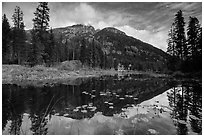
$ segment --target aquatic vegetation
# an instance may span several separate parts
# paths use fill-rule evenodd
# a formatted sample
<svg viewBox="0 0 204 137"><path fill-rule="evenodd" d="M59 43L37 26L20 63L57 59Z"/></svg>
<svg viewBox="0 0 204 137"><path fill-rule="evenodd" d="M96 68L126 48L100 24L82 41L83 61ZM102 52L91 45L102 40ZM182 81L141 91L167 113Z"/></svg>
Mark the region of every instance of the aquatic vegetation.
<svg viewBox="0 0 204 137"><path fill-rule="evenodd" d="M153 129L148 129L148 132L150 132L150 134L155 134L153 135L160 133Z"/></svg>
<svg viewBox="0 0 204 137"><path fill-rule="evenodd" d="M79 109L75 108L77 109L72 110L75 112L79 111Z"/></svg>
<svg viewBox="0 0 204 137"><path fill-rule="evenodd" d="M187 122L184 120L179 120L181 119L177 120L177 122L181 124L185 124L186 126Z"/></svg>
<svg viewBox="0 0 204 137"><path fill-rule="evenodd" d="M77 107L75 108L78 109L79 109L83 106L79 106Z"/></svg>
<svg viewBox="0 0 204 137"><path fill-rule="evenodd" d="M110 102L107 104L112 105L114 104Z"/></svg>
<svg viewBox="0 0 204 137"><path fill-rule="evenodd" d="M97 108L98 107L92 107L90 111L95 111Z"/></svg>
<svg viewBox="0 0 204 137"><path fill-rule="evenodd" d="M62 116L67 117L69 116L69 114L65 114Z"/></svg>
<svg viewBox="0 0 204 137"><path fill-rule="evenodd" d="M124 135L124 130L120 129L117 131L115 131L115 134L118 135Z"/></svg>
<svg viewBox="0 0 204 137"><path fill-rule="evenodd" d="M88 106L89 105L82 105L82 108L84 108Z"/></svg>
<svg viewBox="0 0 204 137"><path fill-rule="evenodd" d="M82 113L87 113L87 110L81 110Z"/></svg>
<svg viewBox="0 0 204 137"><path fill-rule="evenodd" d="M91 95L91 98L95 98L96 96L95 95Z"/></svg>
<svg viewBox="0 0 204 137"><path fill-rule="evenodd" d="M138 124L136 123L141 122L141 119L136 117L131 121L133 125L134 124Z"/></svg>
<svg viewBox="0 0 204 137"><path fill-rule="evenodd" d="M144 117L145 118L141 118L140 117L141 121L145 122L149 122L149 120L148 119Z"/></svg>
<svg viewBox="0 0 204 137"><path fill-rule="evenodd" d="M3 132L6 134L6 130L12 123L19 122L22 118L23 127L25 131L25 125L29 126L33 126L34 121L33 119L39 119L44 117L35 112L43 112L47 111L51 113L45 115L45 119L47 119L47 123L42 121L48 129L48 134L81 134L85 133L89 134L104 133L121 135L128 134L151 134L155 135L160 134L177 134L177 129L184 132L185 127L188 127L186 134L200 134L202 130L202 117L200 116L203 112L195 112L202 110L199 105L192 109L194 104L199 104L201 95L196 95L196 92L189 91L190 102L184 105L178 103L183 103L177 94L173 99L168 96L174 96L173 91L168 90L169 94L165 91L170 88L163 89L164 83L161 81L156 80L153 84L152 79L138 84L138 81L125 81L115 82L114 87L112 84L112 78L109 80L99 81L95 79L84 80L82 84L76 85L53 84L51 87L48 83L44 88L36 87L23 88L15 85L4 85L2 95L11 102L18 102L17 104L13 103L15 109L21 108L16 111L20 117L16 120L15 118L3 116L4 126ZM183 120L178 117L180 113L177 111L182 109L180 108L189 110L189 112ZM3 99L3 108L4 114L10 114L15 111L10 108L5 108L7 102ZM53 96L55 96L54 102L62 97L64 98L57 103L54 106L47 109L48 104L54 105L50 101ZM27 112L26 108L20 106L27 106L34 114ZM176 101L181 101L172 105L170 103L175 98ZM10 88L12 95L8 94ZM121 89L121 83L125 88ZM132 91L132 87L137 88ZM181 89L177 92L181 93ZM119 94L118 89L121 91ZM146 83L149 83L148 87ZM184 92L185 95L188 92ZM175 116L172 114L178 114ZM30 119L33 120L31 123ZM161 91L159 90L161 86ZM191 129L193 127L196 129Z"/></svg>
<svg viewBox="0 0 204 137"><path fill-rule="evenodd" d="M190 118L194 120L202 120L197 117L193 115L189 115Z"/></svg>
<svg viewBox="0 0 204 137"><path fill-rule="evenodd" d="M115 108L113 106L109 106L110 110L111 109Z"/></svg>

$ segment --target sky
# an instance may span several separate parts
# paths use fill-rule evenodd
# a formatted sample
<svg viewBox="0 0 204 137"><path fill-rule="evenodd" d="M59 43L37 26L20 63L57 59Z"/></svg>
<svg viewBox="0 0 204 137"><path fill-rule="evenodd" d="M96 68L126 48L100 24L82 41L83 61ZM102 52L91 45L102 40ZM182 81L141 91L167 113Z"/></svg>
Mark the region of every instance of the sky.
<svg viewBox="0 0 204 137"><path fill-rule="evenodd" d="M188 24L189 16L194 16L198 18L202 25L202 3L196 2L191 3L187 2L180 2L182 3L174 2L116 2L95 2L97 3L89 2L51 2L48 5L50 9L50 20L49 25L53 28L64 27L76 24L80 24L91 25L96 29L102 29L106 27L114 27L124 32L128 35L134 37L150 44L166 52L167 44L168 32L172 23L174 19L175 13L179 10L183 10L183 15L185 19L186 25ZM6 14L11 26L13 25L11 18L14 12L15 6L20 6L24 14L24 21L26 29L30 29L34 26L32 20L34 17L34 13L39 3L33 2L2 2L2 14Z"/></svg>

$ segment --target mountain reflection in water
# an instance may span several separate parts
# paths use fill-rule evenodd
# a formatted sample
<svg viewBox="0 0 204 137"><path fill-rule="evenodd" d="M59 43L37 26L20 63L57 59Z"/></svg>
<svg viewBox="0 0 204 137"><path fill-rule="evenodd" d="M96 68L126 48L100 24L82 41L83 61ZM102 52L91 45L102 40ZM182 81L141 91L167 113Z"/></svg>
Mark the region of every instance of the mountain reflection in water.
<svg viewBox="0 0 204 137"><path fill-rule="evenodd" d="M34 87L32 86L22 87L15 85L3 85L2 96L2 122L3 134L164 134L202 134L202 90L201 85L196 82L173 82L164 78L154 78L139 76L113 77L105 76L107 77L93 78L84 80L82 79L75 84L70 85L60 84L46 85L43 87Z"/></svg>

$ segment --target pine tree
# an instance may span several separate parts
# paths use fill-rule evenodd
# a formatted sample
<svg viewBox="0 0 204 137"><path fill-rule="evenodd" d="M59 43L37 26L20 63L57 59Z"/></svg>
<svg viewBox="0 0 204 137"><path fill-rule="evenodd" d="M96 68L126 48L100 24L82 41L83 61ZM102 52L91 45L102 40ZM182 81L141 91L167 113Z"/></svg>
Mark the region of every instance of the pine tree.
<svg viewBox="0 0 204 137"><path fill-rule="evenodd" d="M65 60L69 60L69 53L68 42L66 38L65 45L65 51L64 49L65 53Z"/></svg>
<svg viewBox="0 0 204 137"><path fill-rule="evenodd" d="M167 53L171 56L168 57L167 64L168 69L172 71L176 71L178 68L178 59L177 57L178 53L175 46L176 45L175 40L175 24L173 23L169 31L168 37L169 37L167 41L168 45L167 49Z"/></svg>
<svg viewBox="0 0 204 137"><path fill-rule="evenodd" d="M198 54L201 58L202 60L202 28L200 25L199 28L197 29L199 29L197 37L198 37L197 42L197 52ZM201 65L202 65L202 64L201 63Z"/></svg>
<svg viewBox="0 0 204 137"><path fill-rule="evenodd" d="M33 30L35 36L33 37L38 37L37 39L39 40L41 47L37 49L42 49L41 51L37 51L42 53L39 54L42 55L44 61L46 62L48 60L47 57L48 54L46 49L48 49L49 44L47 44L48 38L49 38L49 34L47 30L48 30L49 24L49 12L48 3L46 2L40 2L37 8L36 9L35 14L34 12L35 18L33 20L34 27L33 28L34 32ZM40 59L38 62L42 62ZM33 44L35 44L34 42Z"/></svg>
<svg viewBox="0 0 204 137"><path fill-rule="evenodd" d="M9 58L8 56L10 51L9 50L10 33L11 30L10 27L8 20L5 14L4 13L2 20L2 62L4 63L8 63L8 58Z"/></svg>
<svg viewBox="0 0 204 137"><path fill-rule="evenodd" d="M174 23L175 28L174 26L174 29L175 45L176 50L178 53L178 57L183 60L185 59L188 53L186 52L188 51L186 43L185 31L184 26L185 28L185 23L183 15L181 10L180 10L176 13Z"/></svg>
<svg viewBox="0 0 204 137"><path fill-rule="evenodd" d="M13 52L12 54L13 60L14 62L17 58L17 63L20 64L21 64L21 63L23 57L23 55L22 51L25 50L25 43L26 37L24 28L25 26L24 27L23 17L23 13L21 9L19 8L21 7L16 6L14 13L12 16L13 24L14 22L14 27L12 29L12 46Z"/></svg>
<svg viewBox="0 0 204 137"><path fill-rule="evenodd" d="M13 21L14 25L14 28L20 29L20 26L23 21L23 13L19 6L16 6L15 11L14 9L14 14L12 16Z"/></svg>
<svg viewBox="0 0 204 137"><path fill-rule="evenodd" d="M94 41L95 43L94 39L94 37L92 43L91 55L92 61L92 65L91 65L93 68L96 67L96 51L95 53L96 50L95 45Z"/></svg>
<svg viewBox="0 0 204 137"><path fill-rule="evenodd" d="M202 59L202 30L198 20L196 17L190 17L189 20L189 22L187 30L187 42L189 46L190 51L190 55L189 57L193 64L192 65L194 70L196 70L201 69Z"/></svg>
<svg viewBox="0 0 204 137"><path fill-rule="evenodd" d="M53 28L51 28L49 36L49 38L47 46L45 47L46 55L46 60L47 58L46 62L48 66L52 65L54 63L56 56L56 52L54 51L55 47L55 43L54 36L52 29Z"/></svg>
<svg viewBox="0 0 204 137"><path fill-rule="evenodd" d="M61 33L60 36L57 41L58 41L57 44L56 49L57 47L58 60L60 63L63 59L62 60L63 57L62 56L63 52L62 48L63 46L63 42L62 44L63 38Z"/></svg>
<svg viewBox="0 0 204 137"><path fill-rule="evenodd" d="M23 62L26 62L27 58L26 60L27 51L28 53L27 49L26 44L26 37L25 28L24 30L25 26L23 22L21 22L20 27L19 33L20 37L19 42L19 51L18 49L19 53L19 62L18 60L19 64L25 63Z"/></svg>
<svg viewBox="0 0 204 137"><path fill-rule="evenodd" d="M33 18L34 25L34 29L39 31L39 33L41 33L46 32L49 26L49 13L48 2L39 2L39 4L34 14L35 16L34 20Z"/></svg>
<svg viewBox="0 0 204 137"><path fill-rule="evenodd" d="M176 56L177 52L176 54L175 45L175 39L174 32L175 34L174 29L174 25L173 23L169 31L168 36L169 37L167 41L168 45L167 49L167 53L172 56Z"/></svg>
<svg viewBox="0 0 204 137"><path fill-rule="evenodd" d="M31 33L32 39L31 37L31 42L29 50L28 59L29 65L32 67L40 63L41 61L42 63L42 50L41 46L42 47L40 42L39 39L36 34L37 34L34 29L32 29Z"/></svg>
<svg viewBox="0 0 204 137"><path fill-rule="evenodd" d="M85 52L86 48L86 44L85 39L84 37L81 42L80 53L80 60L82 63L84 65L86 57L86 50Z"/></svg>
<svg viewBox="0 0 204 137"><path fill-rule="evenodd" d="M73 42L72 47L73 47L72 50L72 60L75 60L75 44Z"/></svg>
<svg viewBox="0 0 204 137"><path fill-rule="evenodd" d="M198 50L196 49L198 49L199 39L199 35L200 27L198 19L195 17L190 17L189 20L189 24L187 30L187 41L190 47L190 49L191 57L197 56L196 55Z"/></svg>

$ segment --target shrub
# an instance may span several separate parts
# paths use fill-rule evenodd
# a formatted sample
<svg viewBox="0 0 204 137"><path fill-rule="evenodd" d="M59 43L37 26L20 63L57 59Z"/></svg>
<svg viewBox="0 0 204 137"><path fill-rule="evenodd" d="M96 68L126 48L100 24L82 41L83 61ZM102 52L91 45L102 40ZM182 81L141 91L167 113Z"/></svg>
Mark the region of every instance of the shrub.
<svg viewBox="0 0 204 137"><path fill-rule="evenodd" d="M68 70L69 71L78 70L82 68L82 64L81 61L77 60L72 60L70 61L66 61L62 62L60 66L57 68L60 70Z"/></svg>
<svg viewBox="0 0 204 137"><path fill-rule="evenodd" d="M185 76L185 74L180 71L176 71L171 75L176 78L180 78Z"/></svg>

